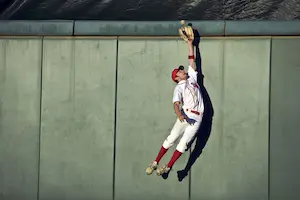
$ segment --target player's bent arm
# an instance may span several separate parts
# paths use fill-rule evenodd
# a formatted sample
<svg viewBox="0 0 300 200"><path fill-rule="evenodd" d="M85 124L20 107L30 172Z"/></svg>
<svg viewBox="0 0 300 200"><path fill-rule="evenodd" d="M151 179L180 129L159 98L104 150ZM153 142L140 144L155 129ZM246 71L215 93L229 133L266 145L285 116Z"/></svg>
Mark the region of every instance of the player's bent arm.
<svg viewBox="0 0 300 200"><path fill-rule="evenodd" d="M183 121L184 117L181 112L179 107L182 101L182 88L177 85L174 90L173 97L173 104L175 113L180 121Z"/></svg>
<svg viewBox="0 0 300 200"><path fill-rule="evenodd" d="M196 67L194 61L194 48L191 40L189 40L188 43L188 53L189 51L188 58L188 62L190 67L192 67L196 72Z"/></svg>
<svg viewBox="0 0 300 200"><path fill-rule="evenodd" d="M176 101L178 102L174 102L174 109L175 113L177 116L178 117L182 116L182 114L181 114L179 106L180 106L180 102Z"/></svg>

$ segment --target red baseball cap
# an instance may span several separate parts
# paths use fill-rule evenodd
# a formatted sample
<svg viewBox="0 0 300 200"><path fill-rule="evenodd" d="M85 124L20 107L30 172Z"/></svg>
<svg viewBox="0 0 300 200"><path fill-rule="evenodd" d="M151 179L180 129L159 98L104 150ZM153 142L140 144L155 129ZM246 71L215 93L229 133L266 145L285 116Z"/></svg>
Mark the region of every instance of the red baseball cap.
<svg viewBox="0 0 300 200"><path fill-rule="evenodd" d="M176 79L176 75L179 70L184 70L184 67L183 66L179 66L178 68L173 69L172 74L171 72L171 77L174 82L176 82L175 77Z"/></svg>

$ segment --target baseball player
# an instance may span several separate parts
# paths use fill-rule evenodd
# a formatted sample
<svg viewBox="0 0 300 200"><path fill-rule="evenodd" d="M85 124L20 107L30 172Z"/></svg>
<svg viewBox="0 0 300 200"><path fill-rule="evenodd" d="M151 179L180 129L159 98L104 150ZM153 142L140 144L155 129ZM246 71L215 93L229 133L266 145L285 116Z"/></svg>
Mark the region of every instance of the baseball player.
<svg viewBox="0 0 300 200"><path fill-rule="evenodd" d="M177 119L168 137L164 141L156 158L148 167L145 172L149 175L152 174L155 169L158 176L169 172L173 165L178 159L187 149L187 144L194 138L199 127L202 121L203 114L204 110L204 105L200 88L197 82L197 74L196 67L194 61L194 50L192 40L187 40L189 53L188 56L188 62L189 64L187 72L185 72L184 67L180 66L172 71L171 77L173 81L177 84L174 89L173 98L174 110L178 118ZM162 165L159 168L158 165L161 159L168 150L169 148L173 146L175 142L180 136L182 136L168 164Z"/></svg>

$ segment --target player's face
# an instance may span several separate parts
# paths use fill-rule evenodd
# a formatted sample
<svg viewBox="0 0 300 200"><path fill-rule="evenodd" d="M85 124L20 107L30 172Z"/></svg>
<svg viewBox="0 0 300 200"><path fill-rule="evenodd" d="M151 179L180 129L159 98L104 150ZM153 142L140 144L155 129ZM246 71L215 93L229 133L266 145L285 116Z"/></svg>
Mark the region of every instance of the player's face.
<svg viewBox="0 0 300 200"><path fill-rule="evenodd" d="M185 80L187 77L187 73L183 70L179 70L177 73L177 77L181 80Z"/></svg>

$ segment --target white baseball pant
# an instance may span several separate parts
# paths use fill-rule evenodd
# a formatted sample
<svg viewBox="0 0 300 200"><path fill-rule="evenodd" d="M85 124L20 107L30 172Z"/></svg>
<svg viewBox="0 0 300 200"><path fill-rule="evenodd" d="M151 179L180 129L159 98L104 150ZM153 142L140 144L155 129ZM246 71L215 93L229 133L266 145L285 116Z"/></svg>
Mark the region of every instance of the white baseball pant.
<svg viewBox="0 0 300 200"><path fill-rule="evenodd" d="M168 149L173 146L176 140L182 135L182 137L179 142L176 148L179 152L184 153L187 148L187 146L189 143L195 136L202 121L202 116L201 119L197 121L192 125L191 125L184 120L182 123L178 118L176 121L169 135L165 140L163 143L163 147L166 149Z"/></svg>

